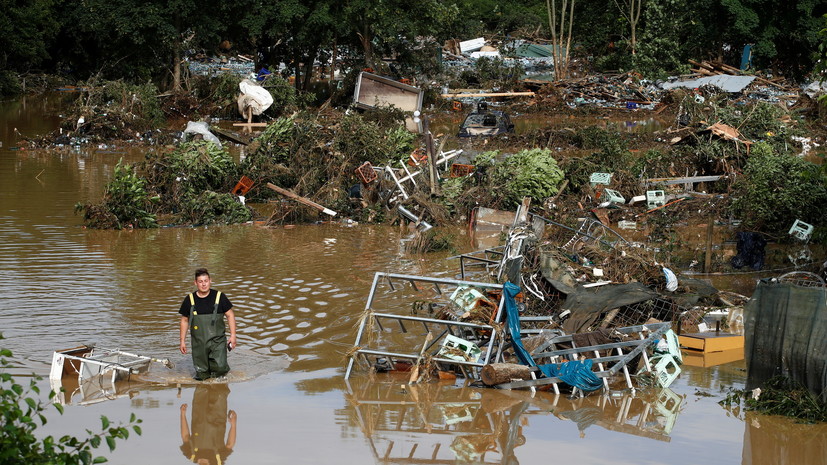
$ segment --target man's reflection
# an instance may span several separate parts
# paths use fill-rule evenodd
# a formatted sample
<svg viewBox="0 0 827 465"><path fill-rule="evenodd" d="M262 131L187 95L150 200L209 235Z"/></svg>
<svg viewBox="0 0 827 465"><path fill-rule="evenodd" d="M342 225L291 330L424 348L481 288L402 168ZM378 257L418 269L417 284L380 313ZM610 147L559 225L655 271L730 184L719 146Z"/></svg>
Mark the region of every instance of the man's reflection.
<svg viewBox="0 0 827 465"><path fill-rule="evenodd" d="M221 465L232 452L235 445L237 420L236 412L228 409L227 401L230 390L228 384L199 384L193 393L191 431L188 426L186 414L187 404L183 404L180 409L180 421L181 435L183 443L181 449L184 455L191 461L200 465ZM229 420L230 426L229 434L226 431L226 425Z"/></svg>

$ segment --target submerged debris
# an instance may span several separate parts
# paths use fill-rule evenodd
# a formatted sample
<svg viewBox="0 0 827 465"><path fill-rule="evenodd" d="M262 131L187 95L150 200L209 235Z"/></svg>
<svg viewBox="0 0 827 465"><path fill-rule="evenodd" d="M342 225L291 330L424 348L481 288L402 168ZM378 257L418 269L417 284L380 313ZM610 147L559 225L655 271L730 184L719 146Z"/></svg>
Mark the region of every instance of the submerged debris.
<svg viewBox="0 0 827 465"><path fill-rule="evenodd" d="M808 423L827 422L827 405L805 387L787 378L778 376L766 381L761 387L750 390L730 390L726 398L718 403L730 410L743 404L748 410L753 410L769 415L781 415L798 419Z"/></svg>

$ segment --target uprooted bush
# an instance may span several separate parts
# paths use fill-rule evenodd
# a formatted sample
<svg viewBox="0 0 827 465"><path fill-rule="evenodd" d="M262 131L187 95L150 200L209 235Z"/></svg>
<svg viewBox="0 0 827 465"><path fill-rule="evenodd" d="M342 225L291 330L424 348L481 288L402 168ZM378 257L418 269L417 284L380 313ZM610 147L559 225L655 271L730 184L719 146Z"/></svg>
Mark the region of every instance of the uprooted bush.
<svg viewBox="0 0 827 465"><path fill-rule="evenodd" d="M280 118L270 125L257 140L257 147L242 163L242 173L259 182L272 182L343 213L349 212L351 207L348 198L348 189L359 182L354 170L366 160L376 166L395 162L411 153L415 136L407 132L398 119L389 117L377 120L372 111L370 116L354 112L343 116L331 113L310 114L302 113L290 118ZM254 202L276 197L275 193L265 189L256 189L248 197Z"/></svg>
<svg viewBox="0 0 827 465"><path fill-rule="evenodd" d="M144 132L164 125L164 114L157 96L159 92L156 86L151 83L139 85L128 84L123 81L91 81L80 85L87 91L78 98L72 111L72 116L63 122L63 129L85 137L91 140L120 140L131 139ZM82 116L83 124L77 124Z"/></svg>
<svg viewBox="0 0 827 465"><path fill-rule="evenodd" d="M411 239L405 243L405 249L407 253L414 254L443 251L455 251L456 249L454 245L455 235L435 229L429 229L425 231L417 231Z"/></svg>
<svg viewBox="0 0 827 465"><path fill-rule="evenodd" d="M591 173L602 172L613 173L612 181L613 189L621 189L635 183L632 171L636 159L628 148L629 143L623 135L617 131L609 130L594 126L589 126L569 136L572 144L581 148L596 150L586 157L570 158L562 162L562 166L565 170L571 187L575 190L580 190L585 186L589 185Z"/></svg>
<svg viewBox="0 0 827 465"><path fill-rule="evenodd" d="M743 390L731 390L725 398L718 403L729 408L741 406L742 401L747 409L757 411L769 415L781 415L798 419L808 423L827 422L827 405L818 397L814 395L802 385L786 377L779 376L767 380L760 388L753 391Z"/></svg>
<svg viewBox="0 0 827 465"><path fill-rule="evenodd" d="M244 222L251 218L251 211L239 202L237 198L229 193L239 177L238 166L226 151L211 142L201 141L190 141L182 144L172 152L154 152L147 155L147 159L135 167L120 164L116 167L114 179L107 185L103 201L99 204L77 204L76 209L83 212L87 226L96 228L153 227L157 225L156 217L162 215L166 223L207 224Z"/></svg>
<svg viewBox="0 0 827 465"><path fill-rule="evenodd" d="M120 229L128 227L145 228L157 227L156 217L151 211L159 198L148 193L146 188L147 184L146 179L137 175L133 166L124 164L120 160L114 171L113 178L106 186L102 202L98 204L87 204L79 203L75 205L75 211L83 214L85 224L90 227L98 229Z"/></svg>
<svg viewBox="0 0 827 465"><path fill-rule="evenodd" d="M524 197L531 197L539 202L546 199L559 192L559 186L565 175L548 149L531 149L518 152L493 165L490 170L490 185L492 190L503 199L501 207L507 209L515 208L521 202Z"/></svg>
<svg viewBox="0 0 827 465"><path fill-rule="evenodd" d="M743 176L735 183L731 211L735 216L743 220L745 227L755 228L780 237L784 236L796 219L819 226L824 224L823 207L827 201L827 186L824 175L817 165L792 155L776 154L768 144L760 143L752 146L752 153L746 165Z"/></svg>

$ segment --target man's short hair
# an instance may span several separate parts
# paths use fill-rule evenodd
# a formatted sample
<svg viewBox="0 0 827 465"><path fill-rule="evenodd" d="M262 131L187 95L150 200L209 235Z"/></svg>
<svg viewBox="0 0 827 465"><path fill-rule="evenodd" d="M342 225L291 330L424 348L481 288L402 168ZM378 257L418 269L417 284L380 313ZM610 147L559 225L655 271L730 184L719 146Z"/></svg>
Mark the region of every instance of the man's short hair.
<svg viewBox="0 0 827 465"><path fill-rule="evenodd" d="M199 277L203 275L208 275L206 276L210 277L208 270L205 268L199 268L195 270L195 278L197 281L198 277Z"/></svg>

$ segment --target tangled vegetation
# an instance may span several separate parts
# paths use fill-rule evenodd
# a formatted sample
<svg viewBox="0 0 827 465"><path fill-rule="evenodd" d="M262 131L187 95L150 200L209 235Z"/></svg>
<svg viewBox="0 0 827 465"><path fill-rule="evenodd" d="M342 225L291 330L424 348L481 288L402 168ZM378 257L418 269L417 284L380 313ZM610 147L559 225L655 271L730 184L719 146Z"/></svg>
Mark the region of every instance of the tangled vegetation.
<svg viewBox="0 0 827 465"><path fill-rule="evenodd" d="M150 195L147 191L147 183L146 179L137 175L133 166L123 164L121 159L116 166L113 174L113 178L106 186L102 202L98 204L88 204L79 203L75 205L76 214L82 212L87 226L100 229L148 228L157 227L156 217L152 212L154 203L158 201L159 197Z"/></svg>
<svg viewBox="0 0 827 465"><path fill-rule="evenodd" d="M106 416L101 416L101 432L87 431L88 436L84 438L68 435L57 438L50 435L44 437L35 431L47 423L45 413L48 405L52 403L59 413L63 414L63 405L51 402L56 393L50 391L48 403L43 401L38 383L42 379L38 377L30 377L27 385L21 384L7 371L14 366L10 360L13 355L10 350L0 348L0 427L0 464L43 464L66 465L88 465L94 463L103 463L108 460L102 456L93 456L94 452L105 442L110 451L115 449L117 441L128 439L131 431L141 436L140 420L133 413L126 425L113 425ZM0 341L4 337L0 333Z"/></svg>
<svg viewBox="0 0 827 465"><path fill-rule="evenodd" d="M827 422L827 405L801 385L796 383L788 378L779 376L772 378L764 383L761 388L754 391L742 390L731 390L724 400L718 402L728 408L738 406L742 403L749 409L770 415L780 415L795 418L809 423L822 422Z"/></svg>
<svg viewBox="0 0 827 465"><path fill-rule="evenodd" d="M801 219L807 222L822 221L824 206L827 201L827 185L818 166L795 156L777 154L769 144L759 143L753 146L751 155L744 169L744 175L736 184L736 194L731 206L732 213L743 220L746 226L780 236L787 232L796 219Z"/></svg>
<svg viewBox="0 0 827 465"><path fill-rule="evenodd" d="M128 140L134 139L147 131L152 130L164 124L165 118L158 96L159 92L155 84L147 83L139 85L129 84L123 80L113 81L100 81L93 79L80 84L80 88L85 90L76 101L70 117L64 120L63 129L68 133L95 141Z"/></svg>
<svg viewBox="0 0 827 465"><path fill-rule="evenodd" d="M106 187L103 201L98 204L76 204L76 211L83 212L85 222L89 227L121 229L127 227L147 228L158 226L158 216L165 216L168 224L227 224L247 221L252 218L251 212L236 197L229 193L239 178L239 167L226 151L213 143L204 141L190 141L182 144L171 152L157 151L149 153L146 160L136 166L118 164L113 179Z"/></svg>
<svg viewBox="0 0 827 465"><path fill-rule="evenodd" d="M524 197L531 197L535 199L546 199L556 194L565 175L548 149L530 149L518 152L495 164L491 172L491 185L503 189L499 193L506 201L505 208L515 208Z"/></svg>

